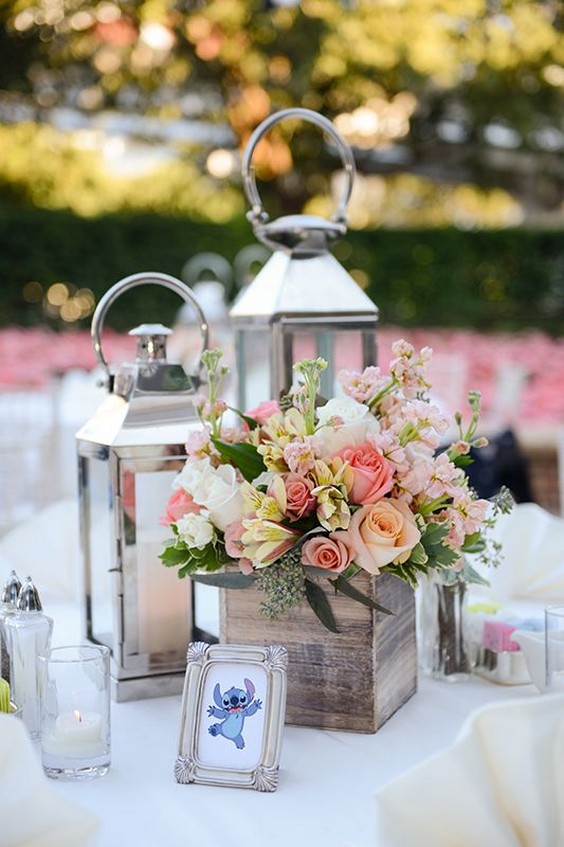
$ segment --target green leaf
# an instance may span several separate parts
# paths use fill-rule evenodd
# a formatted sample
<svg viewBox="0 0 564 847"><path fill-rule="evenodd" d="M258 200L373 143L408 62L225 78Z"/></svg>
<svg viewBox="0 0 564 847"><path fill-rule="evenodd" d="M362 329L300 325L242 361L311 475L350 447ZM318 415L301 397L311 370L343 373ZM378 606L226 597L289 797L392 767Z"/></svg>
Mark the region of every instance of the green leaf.
<svg viewBox="0 0 564 847"><path fill-rule="evenodd" d="M468 454L459 454L451 460L455 467L459 467L463 468L473 463L474 461L473 457Z"/></svg>
<svg viewBox="0 0 564 847"><path fill-rule="evenodd" d="M171 544L164 549L158 556L166 567L175 567L186 562L191 559L191 555L185 546L179 547L175 546L175 544Z"/></svg>
<svg viewBox="0 0 564 847"><path fill-rule="evenodd" d="M239 469L246 480L250 482L266 470L264 463L261 456L253 445L245 443L239 443L231 444L212 437L212 442L220 454L231 462Z"/></svg>
<svg viewBox="0 0 564 847"><path fill-rule="evenodd" d="M427 563L429 558L422 543L420 541L412 550L409 558L412 563L416 565L423 565Z"/></svg>
<svg viewBox="0 0 564 847"><path fill-rule="evenodd" d="M250 430L253 430L259 427L259 423L253 418L246 415L236 408L228 405L228 409L233 412L242 420L246 423Z"/></svg>
<svg viewBox="0 0 564 847"><path fill-rule="evenodd" d="M388 615L394 615L395 613L379 604L370 597L364 594L357 589L346 579L341 574L335 579L329 580L335 589L348 596L352 599L372 609Z"/></svg>
<svg viewBox="0 0 564 847"><path fill-rule="evenodd" d="M476 553L481 552L485 549L487 545L480 532L477 532L467 536L461 549L463 552L472 553Z"/></svg>
<svg viewBox="0 0 564 847"><path fill-rule="evenodd" d="M304 583L307 601L315 614L323 625L332 632L339 633L331 607L327 598L320 586L310 580L305 579Z"/></svg>
<svg viewBox="0 0 564 847"><path fill-rule="evenodd" d="M239 589L250 587L254 582L256 578L252 575L247 575L238 572L228 573L224 573L206 574L192 574L191 578L195 581L206 585L210 585L215 587Z"/></svg>
<svg viewBox="0 0 564 847"><path fill-rule="evenodd" d="M461 574L466 582L487 586L490 585L489 581L485 578L471 565L466 562L462 570Z"/></svg>

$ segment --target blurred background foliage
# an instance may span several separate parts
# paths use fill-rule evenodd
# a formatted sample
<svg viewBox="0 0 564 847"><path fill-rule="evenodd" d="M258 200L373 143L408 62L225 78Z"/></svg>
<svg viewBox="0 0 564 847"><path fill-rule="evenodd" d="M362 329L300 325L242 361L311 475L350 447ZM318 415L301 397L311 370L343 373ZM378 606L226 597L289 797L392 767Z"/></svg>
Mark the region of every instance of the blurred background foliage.
<svg viewBox="0 0 564 847"><path fill-rule="evenodd" d="M516 229L465 231L456 228L352 230L333 248L336 256L379 306L382 322L407 326L453 326L505 331L536 327L552 334L564 334L564 241L560 232ZM242 215L223 225L160 215L108 215L86 220L67 211L20 209L0 205L0 276L3 280L0 324L47 325L60 329L74 322L85 326L95 301L116 281L134 272L157 270L185 279L184 267L198 245L198 251L221 251L231 264L252 241L249 222ZM150 318L171 325L178 309L178 297L156 286L147 286L142 296L118 298L108 319L116 329L128 329ZM235 275L226 295L231 299L246 279Z"/></svg>
<svg viewBox="0 0 564 847"><path fill-rule="evenodd" d="M229 260L254 237L243 216L247 204L240 183L240 156L254 127L274 110L291 106L309 107L329 117L352 146L359 172L349 210L350 234L336 252L380 305L385 319L401 323L477 325L483 328L534 325L561 332L564 289L561 237L564 176L564 7L556 0L235 0L0 0L0 324L38 321L43 317L33 298L58 281L96 297L123 275L148 268L178 274L187 258L203 250L220 248ZM272 215L303 210L328 216L340 187L339 160L317 129L301 122L285 121L263 138L253 157L266 207ZM68 320L87 320L86 304Z"/></svg>

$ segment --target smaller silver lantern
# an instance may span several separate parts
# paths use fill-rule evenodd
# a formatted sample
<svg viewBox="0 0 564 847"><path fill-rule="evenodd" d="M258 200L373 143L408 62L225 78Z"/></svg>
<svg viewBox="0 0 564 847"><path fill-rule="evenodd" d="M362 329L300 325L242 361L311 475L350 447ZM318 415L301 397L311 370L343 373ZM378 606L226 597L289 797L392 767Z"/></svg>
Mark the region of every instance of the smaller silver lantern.
<svg viewBox="0 0 564 847"><path fill-rule="evenodd" d="M234 329L239 382L238 399L240 408L249 409L265 398L276 398L291 387L293 378L292 365L300 359L321 356L328 361L328 369L322 373L321 392L327 398L336 393L335 375L342 368L361 369L376 362L376 330L379 310L329 251L329 242L346 234L346 207L350 198L355 170L352 152L330 121L315 112L306 109L294 108L277 112L265 120L252 134L244 154L242 170L245 190L251 206L248 216L258 239L273 250L273 254L252 282L243 290L230 311L230 317ZM264 133L284 118L301 118L317 125L328 134L339 150L345 174L344 192L330 221L309 214L286 216L271 222L262 205L251 163L254 150Z"/></svg>
<svg viewBox="0 0 564 847"><path fill-rule="evenodd" d="M199 382L199 360L194 375L188 375L180 364L167 361L166 338L172 331L159 324L145 324L129 332L138 339L136 362L122 364L112 375L103 354L100 338L106 313L117 297L132 288L146 284L158 284L179 294L193 308L201 334L201 353L208 345L208 326L201 308L188 287L176 278L157 273L140 273L125 278L109 289L99 302L93 317L91 332L97 360L106 372L109 394L90 420L77 432L81 541L85 598L86 638L111 649L112 696L119 701L181 692L186 664L186 648L193 636L192 581L178 579L175 571L165 569L158 556L171 530L158 524L172 490L171 482L185 460L184 445L191 429L199 426L192 399Z"/></svg>

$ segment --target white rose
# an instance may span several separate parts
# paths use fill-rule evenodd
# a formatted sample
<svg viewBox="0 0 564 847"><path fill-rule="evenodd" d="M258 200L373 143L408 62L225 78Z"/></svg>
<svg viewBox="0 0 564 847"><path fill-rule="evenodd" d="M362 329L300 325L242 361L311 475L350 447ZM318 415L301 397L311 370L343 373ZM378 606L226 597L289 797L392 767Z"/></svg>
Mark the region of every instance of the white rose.
<svg viewBox="0 0 564 847"><path fill-rule="evenodd" d="M186 461L184 467L175 478L173 482L173 488L177 489L182 488L195 499L195 493L197 489L201 487L202 479L209 471L212 467L209 457L205 457L201 459L193 461L190 460Z"/></svg>
<svg viewBox="0 0 564 847"><path fill-rule="evenodd" d="M380 430L380 425L367 406L349 397L331 398L325 405L317 409L319 428L316 433L321 442L322 455L330 456L347 447L358 446L366 442L368 433L378 434ZM335 427L328 424L331 418L338 418L344 421L342 425Z"/></svg>
<svg viewBox="0 0 564 847"><path fill-rule="evenodd" d="M195 547L201 550L214 540L215 534L213 525L205 516L199 513L189 513L175 523L180 537L188 547Z"/></svg>
<svg viewBox="0 0 564 847"><path fill-rule="evenodd" d="M174 487L182 487L191 495L196 503L208 510L210 519L217 528L224 531L229 524L242 519L243 515L243 500L240 490L240 484L237 479L235 468L230 465L221 465L217 468L213 467L209 458L206 457L200 460L186 463L184 468L175 479Z"/></svg>

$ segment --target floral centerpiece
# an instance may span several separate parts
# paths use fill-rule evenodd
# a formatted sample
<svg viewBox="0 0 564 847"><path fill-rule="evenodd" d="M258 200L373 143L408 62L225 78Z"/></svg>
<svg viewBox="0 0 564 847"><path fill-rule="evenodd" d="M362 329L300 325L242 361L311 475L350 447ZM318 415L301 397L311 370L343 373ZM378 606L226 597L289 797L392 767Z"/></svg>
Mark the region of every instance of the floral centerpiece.
<svg viewBox="0 0 564 847"><path fill-rule="evenodd" d="M373 366L360 373L343 371L338 375L345 394L325 401L319 398L319 374L328 364L322 359L304 360L294 366L297 377L296 387L279 401L267 401L244 413L228 408L218 393L227 370L221 363L221 350L208 351L203 355L209 394L195 399L202 428L188 437L186 464L177 476L162 521L174 532L160 556L165 566L178 567L178 575L225 587L242 588L254 585L266 594L260 610L267 618L277 618L305 599L327 629L338 631L330 603L319 582L328 579L334 590L383 612L389 612L355 587L354 578L361 570L375 576L386 571L415 586L419 574L461 569L466 551L487 553L487 527L493 523L489 502L478 498L469 486L464 470L471 448L483 445L486 439L475 437L479 418L479 393L469 394L470 420L465 429L458 413L452 422L430 401L427 373L433 351L427 347L418 352L404 340L395 342L388 374ZM457 436L448 448L438 449L454 424ZM226 425L227 412L237 415L238 426Z"/></svg>

